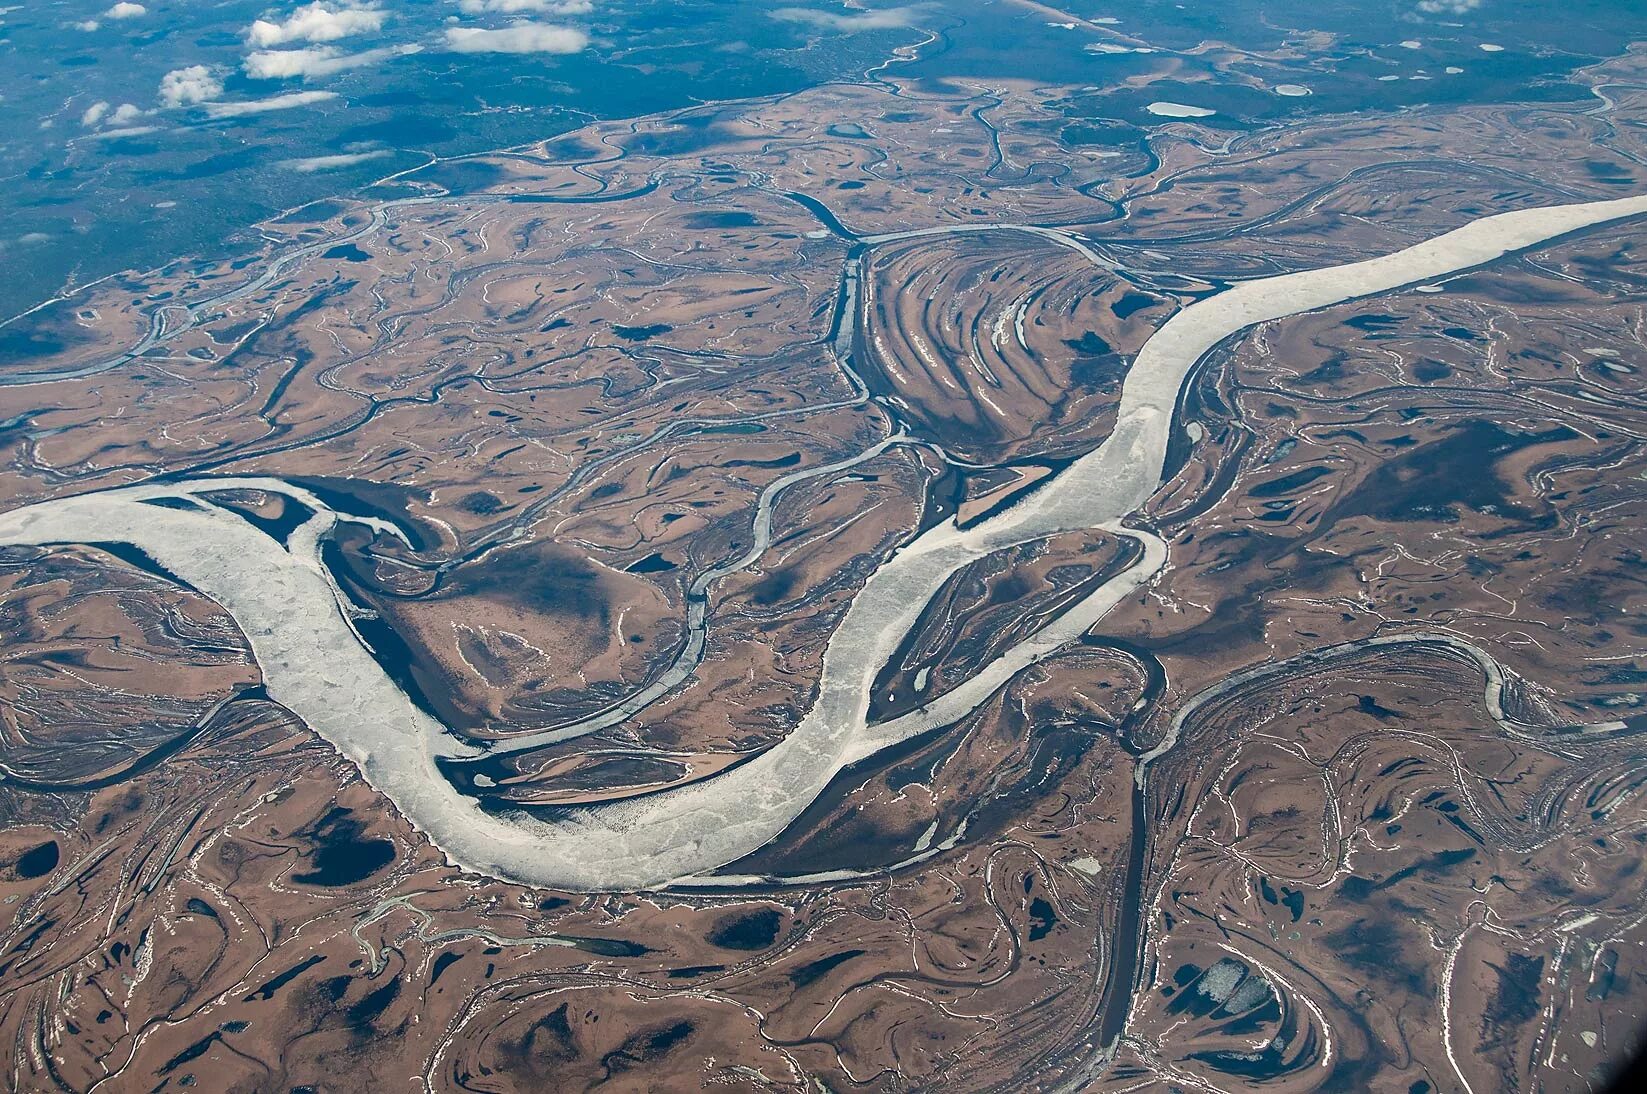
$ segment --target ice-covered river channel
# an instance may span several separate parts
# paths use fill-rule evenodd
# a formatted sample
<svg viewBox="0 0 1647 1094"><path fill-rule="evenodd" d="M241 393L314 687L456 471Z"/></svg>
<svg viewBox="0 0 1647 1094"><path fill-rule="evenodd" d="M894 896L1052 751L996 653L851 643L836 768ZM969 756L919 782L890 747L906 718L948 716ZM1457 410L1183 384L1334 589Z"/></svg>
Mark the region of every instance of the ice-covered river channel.
<svg viewBox="0 0 1647 1094"><path fill-rule="evenodd" d="M319 543L340 516L302 489L271 478L214 479L123 488L38 503L0 515L0 546L122 542L136 548L229 611L251 643L271 696L330 742L426 836L463 867L535 885L594 890L654 888L731 863L776 837L844 767L896 742L964 717L1019 671L1089 629L1165 564L1166 545L1147 533L1121 526L1160 484L1177 395L1196 362L1223 339L1259 323L1442 277L1587 227L1647 212L1647 196L1497 214L1388 255L1344 265L1248 281L1183 309L1156 331L1136 357L1126 378L1114 430L1106 441L1005 511L965 531L945 522L906 545L876 570L853 601L825 651L817 700L788 738L742 766L692 785L579 811L562 821L487 813L437 771L436 758L476 754L413 703L356 637L320 557ZM957 569L990 553L1077 528L1101 529L1142 542L1138 561L952 691L897 719L870 726L867 716L872 682L934 594ZM300 500L317 514L283 545L234 514L198 500L197 495L238 487L279 492Z"/></svg>

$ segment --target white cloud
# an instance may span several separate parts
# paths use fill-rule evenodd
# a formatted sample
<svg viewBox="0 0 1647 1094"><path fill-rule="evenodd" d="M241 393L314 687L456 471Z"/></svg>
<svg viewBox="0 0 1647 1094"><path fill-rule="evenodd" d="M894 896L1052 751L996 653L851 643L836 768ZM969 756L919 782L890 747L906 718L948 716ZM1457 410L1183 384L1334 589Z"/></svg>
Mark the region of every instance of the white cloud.
<svg viewBox="0 0 1647 1094"><path fill-rule="evenodd" d="M107 118L107 124L114 126L124 126L144 116L146 112L131 103L124 103L115 109Z"/></svg>
<svg viewBox="0 0 1647 1094"><path fill-rule="evenodd" d="M349 4L328 6L320 0L296 9L283 21L257 20L247 30L247 40L255 47L269 47L298 41L328 42L363 33L375 33L381 29L387 14L380 9Z"/></svg>
<svg viewBox="0 0 1647 1094"><path fill-rule="evenodd" d="M103 13L105 18L121 20L145 16L149 10L142 4L122 0L113 5Z"/></svg>
<svg viewBox="0 0 1647 1094"><path fill-rule="evenodd" d="M389 150L380 149L366 152L318 156L280 161L280 166L303 173L311 173L342 168L390 156Z"/></svg>
<svg viewBox="0 0 1647 1094"><path fill-rule="evenodd" d="M173 108L191 105L214 99L222 93L223 84L205 65L194 65L170 71L162 78L159 89L159 96L164 106Z"/></svg>
<svg viewBox="0 0 1647 1094"><path fill-rule="evenodd" d="M799 23L825 29L850 32L908 27L923 9L922 4L913 6L847 13L792 7L775 9L768 14L779 21Z"/></svg>
<svg viewBox="0 0 1647 1094"><path fill-rule="evenodd" d="M105 101L99 101L94 103L83 112L81 120L82 126L89 127L94 126L100 122L109 109L109 104Z"/></svg>
<svg viewBox="0 0 1647 1094"><path fill-rule="evenodd" d="M418 51L418 46L386 47L349 54L332 47L318 46L291 50L253 52L246 57L243 67L247 75L256 79L276 79L321 77L372 64L397 56Z"/></svg>
<svg viewBox="0 0 1647 1094"><path fill-rule="evenodd" d="M106 129L99 132L87 135L85 139L94 140L113 140L123 138L132 137L159 132L161 128L154 126L137 126L133 127L114 129Z"/></svg>
<svg viewBox="0 0 1647 1094"><path fill-rule="evenodd" d="M594 6L590 0L460 0L459 7L465 14L498 13L512 14L527 13L562 15L578 15L593 12Z"/></svg>
<svg viewBox="0 0 1647 1094"><path fill-rule="evenodd" d="M1482 6L1485 0L1421 0L1417 5L1418 10L1426 14L1449 15L1462 15L1475 10Z"/></svg>
<svg viewBox="0 0 1647 1094"><path fill-rule="evenodd" d="M533 22L518 22L504 29L488 29L452 27L445 30L446 49L460 53L491 53L524 54L536 53L567 54L579 52L588 46L588 35L577 29Z"/></svg>
<svg viewBox="0 0 1647 1094"><path fill-rule="evenodd" d="M85 32L93 32L98 30L102 24L95 20L84 20L74 24L75 29Z"/></svg>
<svg viewBox="0 0 1647 1094"><path fill-rule="evenodd" d="M339 98L336 92L316 90L286 93L259 100L235 102L222 102L206 104L205 108L209 116L215 119L248 116L296 108Z"/></svg>

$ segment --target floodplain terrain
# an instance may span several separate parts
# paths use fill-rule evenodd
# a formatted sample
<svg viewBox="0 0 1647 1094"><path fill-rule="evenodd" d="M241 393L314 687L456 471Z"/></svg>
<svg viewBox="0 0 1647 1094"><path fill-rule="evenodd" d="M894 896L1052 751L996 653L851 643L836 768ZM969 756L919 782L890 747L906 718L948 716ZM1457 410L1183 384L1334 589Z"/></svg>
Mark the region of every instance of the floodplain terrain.
<svg viewBox="0 0 1647 1094"><path fill-rule="evenodd" d="M1437 277L1231 329L1171 392L1162 475L1123 520L1032 537L958 562L867 668L864 736L770 841L642 884L548 886L460 867L373 784L371 755L342 755L267 687L254 647L269 636L96 523L96 498L141 483L153 527L227 528L341 606L330 625L406 699L443 787L497 822L591 835L692 793L732 815L760 804L723 791L789 747L828 694L824 657L861 595L927 545L1002 526L1127 427L1122 385L1155 332L1236 285L1389 255L1496 215L1647 194L1643 57L1633 53L1577 77L1607 93L1587 102L1454 107L1278 126L1235 137L1188 117L1112 159L1061 140L1060 111L1080 87L878 80L598 126L400 179L413 196L269 223L265 254L134 274L36 314L60 347L0 376L32 406L0 427L5 534L61 498L88 506L86 534L0 555L5 780L0 783L0 1020L18 1088L273 1088L584 1089L1130 1089L1147 1082L1210 1089L1587 1089L1640 1035L1644 798L1643 321L1647 223L1619 216ZM1106 588L1102 616L918 735L891 737ZM591 842L580 862L623 861L627 847Z"/></svg>

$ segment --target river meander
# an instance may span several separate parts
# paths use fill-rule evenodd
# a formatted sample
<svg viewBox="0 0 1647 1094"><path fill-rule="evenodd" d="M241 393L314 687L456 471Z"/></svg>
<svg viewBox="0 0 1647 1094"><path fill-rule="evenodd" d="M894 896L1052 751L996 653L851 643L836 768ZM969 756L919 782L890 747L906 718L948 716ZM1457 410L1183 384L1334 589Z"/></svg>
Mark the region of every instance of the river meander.
<svg viewBox="0 0 1647 1094"><path fill-rule="evenodd" d="M1114 430L1103 444L1044 482L1020 502L968 530L941 523L902 548L870 576L824 651L817 701L787 738L753 760L697 784L583 810L559 820L489 814L442 777L435 760L478 754L412 703L362 643L320 556L320 542L341 516L298 487L268 478L213 479L128 487L43 502L0 515L0 545L127 543L223 606L250 640L271 698L287 707L358 766L364 777L455 862L469 869L541 886L594 890L647 889L704 873L740 858L776 837L843 768L897 742L964 717L1022 669L1078 636L1166 565L1166 544L1122 522L1145 503L1161 481L1176 399L1196 362L1222 340L1260 323L1440 278L1581 229L1647 212L1647 196L1501 213L1379 258L1241 283L1179 311L1146 342L1126 376ZM867 713L873 681L935 593L955 570L996 551L1065 531L1096 528L1140 541L1139 561L945 695L896 719L870 726ZM197 497L239 486L295 496L316 514L281 544L239 517Z"/></svg>

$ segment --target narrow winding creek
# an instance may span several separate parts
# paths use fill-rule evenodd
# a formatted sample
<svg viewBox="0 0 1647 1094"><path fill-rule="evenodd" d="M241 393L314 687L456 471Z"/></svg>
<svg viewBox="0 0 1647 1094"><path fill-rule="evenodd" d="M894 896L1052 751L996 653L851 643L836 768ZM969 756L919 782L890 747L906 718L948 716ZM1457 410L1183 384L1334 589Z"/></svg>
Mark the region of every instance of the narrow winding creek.
<svg viewBox="0 0 1647 1094"><path fill-rule="evenodd" d="M1443 277L1584 228L1647 212L1645 196L1512 212L1486 218L1384 257L1246 282L1182 310L1150 337L1127 374L1114 430L1103 444L1047 480L1020 502L970 529L940 523L898 551L867 580L825 650L817 701L788 738L753 760L700 783L582 811L562 821L488 814L444 779L435 761L479 754L414 705L361 643L320 556L320 543L341 516L304 490L278 480L251 477L136 486L44 502L0 515L0 545L127 543L225 608L248 637L271 695L328 740L452 860L471 869L526 883L586 890L653 888L702 874L744 856L777 836L843 768L883 748L966 716L1018 672L1081 634L1166 565L1165 543L1122 522L1146 502L1161 480L1175 403L1195 363L1222 340L1260 323ZM1143 547L1138 561L941 698L891 721L869 724L869 699L876 676L948 577L966 564L1009 547L1065 531L1097 528L1135 540ZM235 488L275 491L294 497L316 514L281 543L200 495ZM796 481L846 469L907 438L895 435L862 456L789 476L770 487L760 509L769 521L772 499ZM757 526L756 549L702 576L691 611L704 611L701 595L715 579L754 561L768 536ZM691 673L689 666L609 712L625 718ZM1058 238L1086 254L1078 240Z"/></svg>

